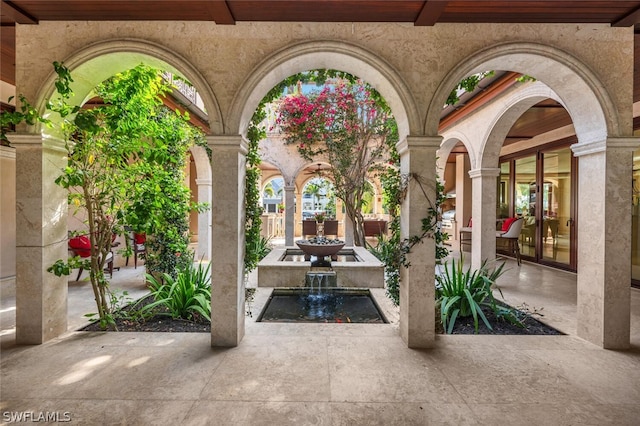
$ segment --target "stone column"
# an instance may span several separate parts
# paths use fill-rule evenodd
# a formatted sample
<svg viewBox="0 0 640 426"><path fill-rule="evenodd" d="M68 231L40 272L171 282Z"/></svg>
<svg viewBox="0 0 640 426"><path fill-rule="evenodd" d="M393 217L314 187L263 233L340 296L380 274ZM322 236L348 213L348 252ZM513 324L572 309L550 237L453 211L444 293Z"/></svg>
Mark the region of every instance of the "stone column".
<svg viewBox="0 0 640 426"><path fill-rule="evenodd" d="M211 260L211 210L207 210L198 214L198 242L196 254L196 259L201 259L204 255L204 259ZM211 207L211 179L196 179L198 194L198 201L202 203L208 203Z"/></svg>
<svg viewBox="0 0 640 426"><path fill-rule="evenodd" d="M492 260L496 258L496 204L497 200L496 185L496 180L501 170L497 168L483 168L468 171L472 181L472 240L471 267L478 270L484 260Z"/></svg>
<svg viewBox="0 0 640 426"><path fill-rule="evenodd" d="M426 237L420 244L415 245L407 257L410 267L401 269L400 304L400 335L409 348L426 348L433 347L435 340L435 241ZM419 177L422 189L414 178L410 180L406 197L401 206L401 239L421 234L422 222L431 204L435 202L436 152L441 142L441 137L409 137L397 145L401 158L401 171L403 175L414 174Z"/></svg>
<svg viewBox="0 0 640 426"><path fill-rule="evenodd" d="M579 336L601 347L611 349L624 349L630 346L631 223L633 151L640 145L638 138L610 138L606 141L584 144L576 144L572 146L573 153L579 157L578 190L579 215L577 232L578 236L577 318Z"/></svg>
<svg viewBox="0 0 640 426"><path fill-rule="evenodd" d="M38 134L10 134L10 140L16 151L16 343L21 344L40 344L67 331L67 276L58 277L46 270L59 259L67 259L68 254L67 241L67 191L54 183L67 163L67 153L62 140L51 138L44 138Z"/></svg>
<svg viewBox="0 0 640 426"><path fill-rule="evenodd" d="M212 218L211 237L212 254L211 265L211 304L212 312L211 335L211 345L218 347L233 347L238 345L244 335L245 316L244 307L244 264L245 220L244 201L247 143L239 136L207 136L207 142L212 151L212 205L211 214Z"/></svg>
<svg viewBox="0 0 640 426"><path fill-rule="evenodd" d="M302 202L303 193L296 193L296 200L295 209L296 209L294 217L294 241L297 237L302 235L302 206L303 200Z"/></svg>
<svg viewBox="0 0 640 426"><path fill-rule="evenodd" d="M344 213L343 217L345 233L344 237L345 245L345 246L349 247L353 247L354 245L354 225L352 221L348 215Z"/></svg>
<svg viewBox="0 0 640 426"><path fill-rule="evenodd" d="M466 154L458 154L456 157L456 219L458 226L458 228L467 226L470 218L472 218L472 207L473 203L472 198L472 182L469 175L470 165L469 156ZM455 237L456 241L460 237L456 235Z"/></svg>
<svg viewBox="0 0 640 426"><path fill-rule="evenodd" d="M346 221L346 216L343 212L343 205L342 200L336 197L335 201L336 203L336 221L337 219L339 224L338 227L338 238L345 240L346 245L345 233L346 225L345 219Z"/></svg>
<svg viewBox="0 0 640 426"><path fill-rule="evenodd" d="M294 246L295 222L295 186L291 185L284 186L285 196L285 246Z"/></svg>

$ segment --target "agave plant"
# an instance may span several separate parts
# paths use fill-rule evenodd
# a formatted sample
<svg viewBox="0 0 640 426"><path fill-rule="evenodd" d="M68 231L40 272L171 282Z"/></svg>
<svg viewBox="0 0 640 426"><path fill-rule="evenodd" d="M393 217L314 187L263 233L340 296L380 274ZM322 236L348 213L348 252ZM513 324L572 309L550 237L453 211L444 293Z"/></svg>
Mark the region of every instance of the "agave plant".
<svg viewBox="0 0 640 426"><path fill-rule="evenodd" d="M211 309L210 264L204 265L201 261L196 265L192 262L183 270L179 271L175 279L165 272L159 280L150 274L146 275L152 294L155 299L153 306L164 306L172 317L192 320L196 313L211 321Z"/></svg>
<svg viewBox="0 0 640 426"><path fill-rule="evenodd" d="M496 304L492 287L498 277L502 275L505 263L500 264L497 268L490 269L484 260L479 270L471 271L471 267L463 271L463 260L457 261L453 259L444 263L441 274L436 275L436 301L439 305L442 324L446 333L451 334L458 318L473 316L475 332L478 333L479 317L491 331L492 327L482 310L482 306L488 306L497 313L505 308ZM501 317L509 318L501 312Z"/></svg>

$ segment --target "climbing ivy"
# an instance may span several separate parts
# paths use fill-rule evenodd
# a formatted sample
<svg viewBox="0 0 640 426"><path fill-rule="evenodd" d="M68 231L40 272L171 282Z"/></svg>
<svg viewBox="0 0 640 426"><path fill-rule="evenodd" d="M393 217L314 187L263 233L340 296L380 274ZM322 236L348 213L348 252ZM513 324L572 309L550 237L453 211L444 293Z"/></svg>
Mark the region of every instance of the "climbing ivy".
<svg viewBox="0 0 640 426"><path fill-rule="evenodd" d="M407 257L413 247L425 238L433 238L436 247L435 258L438 265L449 253L444 243L449 236L440 229L441 211L441 206L445 199L444 187L440 181L436 179L436 200L430 200L424 188L423 179L415 173L407 174L401 174L399 169L400 159L395 147L390 147L391 157L388 168L380 174L380 178L384 193L383 202L391 217L389 225L389 236L380 236L376 247L370 249L385 265L385 273L386 291L389 298L397 305L399 304L400 284L401 284L400 275L401 268L410 266ZM408 186L412 180L416 182L429 204L426 215L421 221L421 233L402 240L400 234L400 207L406 195Z"/></svg>

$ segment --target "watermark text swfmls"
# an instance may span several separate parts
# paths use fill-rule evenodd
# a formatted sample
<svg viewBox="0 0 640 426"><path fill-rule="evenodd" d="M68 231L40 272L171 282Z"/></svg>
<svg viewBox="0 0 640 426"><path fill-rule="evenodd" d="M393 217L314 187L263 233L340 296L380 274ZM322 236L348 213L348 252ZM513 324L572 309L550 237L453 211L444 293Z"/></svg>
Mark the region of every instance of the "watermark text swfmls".
<svg viewBox="0 0 640 426"><path fill-rule="evenodd" d="M9 423L34 422L68 422L72 421L70 412L48 411L4 411L2 414L2 421Z"/></svg>

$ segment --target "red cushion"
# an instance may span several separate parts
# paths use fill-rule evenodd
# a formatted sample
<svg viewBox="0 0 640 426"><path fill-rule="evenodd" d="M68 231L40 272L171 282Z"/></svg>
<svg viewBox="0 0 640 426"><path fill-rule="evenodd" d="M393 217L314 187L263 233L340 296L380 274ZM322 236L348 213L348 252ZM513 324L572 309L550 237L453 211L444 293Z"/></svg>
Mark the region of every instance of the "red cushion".
<svg viewBox="0 0 640 426"><path fill-rule="evenodd" d="M88 236L78 236L70 239L68 244L70 248L74 250L75 253L81 257L90 257L91 253L91 245L90 240Z"/></svg>
<svg viewBox="0 0 640 426"><path fill-rule="evenodd" d="M511 218L508 218L503 222L501 230L504 232L508 231L512 223L518 219L515 217Z"/></svg>
<svg viewBox="0 0 640 426"><path fill-rule="evenodd" d="M146 234L144 233L134 233L134 238L135 244L144 244L146 240Z"/></svg>

